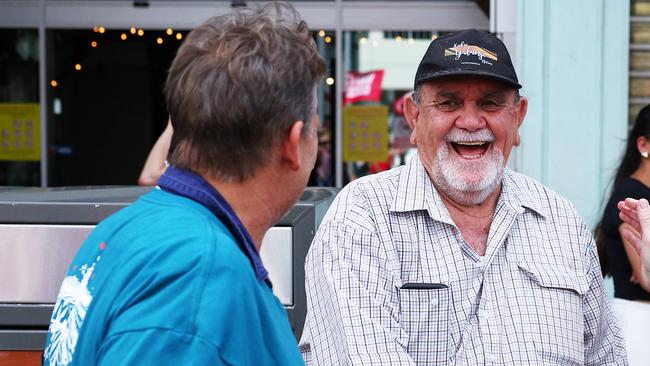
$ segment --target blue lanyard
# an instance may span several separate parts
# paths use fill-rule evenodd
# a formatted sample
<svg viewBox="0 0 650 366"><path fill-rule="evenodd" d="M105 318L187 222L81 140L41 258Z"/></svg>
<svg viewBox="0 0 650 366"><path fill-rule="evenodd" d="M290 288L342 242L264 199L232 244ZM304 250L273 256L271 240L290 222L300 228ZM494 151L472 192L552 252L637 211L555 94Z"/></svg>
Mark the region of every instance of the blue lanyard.
<svg viewBox="0 0 650 366"><path fill-rule="evenodd" d="M240 248L249 259L259 281L264 281L272 288L271 282L268 278L268 272L264 267L258 252L250 235L228 203L219 192L200 176L188 170L178 169L173 166L169 166L166 171L158 180L158 185L162 190L188 198L204 206L212 212L227 228L236 240Z"/></svg>

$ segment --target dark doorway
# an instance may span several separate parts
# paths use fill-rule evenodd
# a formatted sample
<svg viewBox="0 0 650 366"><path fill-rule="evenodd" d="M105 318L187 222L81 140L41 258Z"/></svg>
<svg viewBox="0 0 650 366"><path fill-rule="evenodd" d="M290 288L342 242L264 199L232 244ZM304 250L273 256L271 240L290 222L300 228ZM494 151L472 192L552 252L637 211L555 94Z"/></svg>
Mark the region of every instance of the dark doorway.
<svg viewBox="0 0 650 366"><path fill-rule="evenodd" d="M48 96L49 186L88 185L134 185L150 148L166 125L167 115L162 90L167 71L186 32L144 30L138 36L139 29L111 30L96 27L92 30L48 30Z"/></svg>
<svg viewBox="0 0 650 366"><path fill-rule="evenodd" d="M0 105L6 108L20 104L31 105L38 107L39 99L39 72L38 33L36 29L0 29ZM40 129L40 122L26 120L22 118L14 120L14 116L1 114L6 113L6 109L1 109L0 115L0 131L0 186L40 186L40 152L32 148L40 144L38 137L33 134L34 129ZM36 156L25 157L25 146L29 150L34 151Z"/></svg>

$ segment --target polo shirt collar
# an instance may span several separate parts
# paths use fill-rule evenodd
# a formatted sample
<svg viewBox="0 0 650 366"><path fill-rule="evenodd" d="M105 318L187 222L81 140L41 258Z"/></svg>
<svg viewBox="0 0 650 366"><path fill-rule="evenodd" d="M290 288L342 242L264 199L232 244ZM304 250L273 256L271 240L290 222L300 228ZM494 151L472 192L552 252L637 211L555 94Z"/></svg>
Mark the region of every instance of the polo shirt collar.
<svg viewBox="0 0 650 366"><path fill-rule="evenodd" d="M219 220L223 223L235 239L240 249L249 259L259 281L264 281L271 286L267 271L264 267L258 251L250 235L229 204L219 192L203 178L197 174L188 170L180 169L173 166L169 166L159 180L158 185L162 190L188 198L204 206Z"/></svg>

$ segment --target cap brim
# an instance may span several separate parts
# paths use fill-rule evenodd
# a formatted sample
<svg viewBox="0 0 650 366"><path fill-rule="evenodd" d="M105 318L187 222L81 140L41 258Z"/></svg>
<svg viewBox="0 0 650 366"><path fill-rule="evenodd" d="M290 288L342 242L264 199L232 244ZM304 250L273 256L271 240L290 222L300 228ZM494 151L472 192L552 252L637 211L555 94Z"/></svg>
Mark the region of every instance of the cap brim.
<svg viewBox="0 0 650 366"><path fill-rule="evenodd" d="M418 79L416 83L416 87L422 83L434 80L451 77L460 76L474 76L487 78L495 80L503 83L516 89L521 89L522 85L506 77L492 73L475 70L451 70L453 71L438 72L423 76Z"/></svg>

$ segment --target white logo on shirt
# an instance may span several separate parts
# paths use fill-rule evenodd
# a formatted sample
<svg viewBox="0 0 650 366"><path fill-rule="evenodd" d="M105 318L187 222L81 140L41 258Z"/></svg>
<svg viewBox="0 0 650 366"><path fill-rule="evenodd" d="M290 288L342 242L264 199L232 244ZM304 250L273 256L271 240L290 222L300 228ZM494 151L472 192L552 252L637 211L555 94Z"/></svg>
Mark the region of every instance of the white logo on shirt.
<svg viewBox="0 0 650 366"><path fill-rule="evenodd" d="M87 264L81 267L82 277L80 281L75 274L68 276L64 279L52 316L49 332L51 336L48 346L44 353L44 358L54 365L67 365L72 361L72 357L78 340L79 330L84 320L88 308L92 300L92 296L88 289L88 282L92 275L96 263L100 260L98 256L96 260L89 268Z"/></svg>

